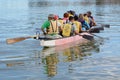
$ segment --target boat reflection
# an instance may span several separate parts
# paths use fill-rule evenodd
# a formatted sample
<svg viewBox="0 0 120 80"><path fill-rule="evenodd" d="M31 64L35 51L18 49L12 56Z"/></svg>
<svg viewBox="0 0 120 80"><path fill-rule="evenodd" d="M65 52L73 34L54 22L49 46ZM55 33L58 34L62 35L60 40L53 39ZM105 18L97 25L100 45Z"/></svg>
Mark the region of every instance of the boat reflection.
<svg viewBox="0 0 120 80"><path fill-rule="evenodd" d="M89 56L92 55L93 50L94 51L99 52L99 46L94 44L95 43L91 42L83 45L76 45L71 47L71 46L67 45L51 48L43 48L43 51L39 54L41 54L42 62L44 65L45 63L45 70L48 76L54 76L58 73L57 72L58 68L57 70L58 63L62 62L66 63L65 62L67 63L68 61L68 63L74 61L83 60L85 56ZM72 70L71 67L72 66L70 63L69 68L68 70L70 71Z"/></svg>

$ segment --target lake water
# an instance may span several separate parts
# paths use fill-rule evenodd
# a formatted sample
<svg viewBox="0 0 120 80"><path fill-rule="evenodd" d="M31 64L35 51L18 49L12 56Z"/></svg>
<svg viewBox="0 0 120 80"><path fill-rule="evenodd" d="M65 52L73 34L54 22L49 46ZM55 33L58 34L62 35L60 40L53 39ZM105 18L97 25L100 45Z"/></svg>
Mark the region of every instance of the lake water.
<svg viewBox="0 0 120 80"><path fill-rule="evenodd" d="M68 1L62 0L11 0L0 0L0 80L64 80L119 80L120 78L119 73L120 75L120 48L120 44L119 46L120 40L120 14L120 1L118 0L90 0L92 1L86 0L70 0ZM58 14L61 18L63 14L63 13L69 10L73 10L77 12L75 13L84 13L90 10L92 13L95 19L98 24L110 24L110 28L105 28L105 30L100 32L101 33L96 33L96 35L104 37L105 38L101 40L100 38L96 37L96 42L92 42L87 44L82 45L76 45L72 47L65 45L59 48L47 48L47 49L40 46L39 45L39 40L29 39L11 45L7 45L6 43L6 39L9 38L19 37L24 36L34 35L36 31L35 29L41 27L42 23L46 20L49 13L51 13Z"/></svg>

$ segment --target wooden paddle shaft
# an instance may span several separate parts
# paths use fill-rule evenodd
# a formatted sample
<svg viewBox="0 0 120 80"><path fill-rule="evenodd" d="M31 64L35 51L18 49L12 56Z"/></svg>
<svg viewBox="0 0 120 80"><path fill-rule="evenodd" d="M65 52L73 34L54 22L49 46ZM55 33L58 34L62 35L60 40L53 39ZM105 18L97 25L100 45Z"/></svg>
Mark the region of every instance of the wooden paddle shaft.
<svg viewBox="0 0 120 80"><path fill-rule="evenodd" d="M31 36L27 36L29 37L24 37L14 38L8 39L6 40L7 44L11 44L22 41L26 39L31 38Z"/></svg>

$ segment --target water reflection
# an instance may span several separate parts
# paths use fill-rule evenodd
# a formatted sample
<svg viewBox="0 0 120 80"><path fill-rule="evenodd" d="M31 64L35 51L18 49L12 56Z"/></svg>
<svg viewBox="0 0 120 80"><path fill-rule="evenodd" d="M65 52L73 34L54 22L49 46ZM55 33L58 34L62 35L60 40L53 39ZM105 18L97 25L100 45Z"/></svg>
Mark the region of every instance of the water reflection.
<svg viewBox="0 0 120 80"><path fill-rule="evenodd" d="M17 66L15 65L20 66L24 64L25 63L20 62L17 62L13 63L6 63L6 66L8 67Z"/></svg>
<svg viewBox="0 0 120 80"><path fill-rule="evenodd" d="M52 55L46 56L45 59L44 57L42 62L47 66L43 66L45 67L45 70L48 75L49 76L53 76L57 74L57 66L56 66L58 62L58 57L56 53L54 54L50 54Z"/></svg>
<svg viewBox="0 0 120 80"><path fill-rule="evenodd" d="M94 44L95 43L90 42L92 43L88 43L88 44L70 47L69 45L69 47L65 45L63 48L63 45L61 49L61 47L51 48L44 48L42 52L40 53L42 57L41 56L42 60L42 63L46 65L44 67L46 72L48 76L54 76L58 73L60 73L56 71L58 70L57 67L60 62L62 62L66 63L70 62L83 60L86 56L91 56L92 54L91 50L92 52L93 50L97 52L99 52L99 46ZM71 72L72 70L72 64L68 65L68 71ZM65 65L61 65L59 66L63 66Z"/></svg>
<svg viewBox="0 0 120 80"><path fill-rule="evenodd" d="M51 77L56 75L57 74L61 74L61 71L63 71L67 69L68 72L71 73L74 71L73 66L71 63L72 62L77 62L83 60L85 57L90 56L91 56L93 52L98 53L99 51L99 45L97 45L93 42L88 42L90 43L80 45L76 45L72 46L72 47L68 45L64 45L64 47L62 46L50 48L43 48L43 49L39 51L35 51L33 54L21 56L16 56L8 57L1 59L0 60L1 65L0 69L2 70L13 69L13 68L17 71L21 70L25 70L29 69L30 71L35 72L37 68L37 73L39 73L43 72L44 76L46 73L46 75ZM69 66L61 70L60 68L62 65L62 67ZM39 70L41 70L42 68L43 70L39 72Z"/></svg>
<svg viewBox="0 0 120 80"><path fill-rule="evenodd" d="M98 5L111 4L120 4L120 1L118 0L108 0L110 1L106 0L96 0L96 4Z"/></svg>
<svg viewBox="0 0 120 80"><path fill-rule="evenodd" d="M29 4L28 2L29 7L43 7L56 6L67 6L71 5L76 6L83 5L87 5L94 4L98 5L111 4L120 4L120 1L118 0L109 0L111 1L105 0L91 0L93 1L85 0L84 1L78 0L80 1L76 0L76 1L73 0L69 1L71 0L67 1L63 0L58 1L54 1L54 2L51 0L40 0L32 1L34 0L29 0Z"/></svg>
<svg viewBox="0 0 120 80"><path fill-rule="evenodd" d="M53 5L61 6L59 5L65 6L69 5L69 1L54 1L54 4L53 1L45 0L39 0L35 1L31 0L29 2L29 7L44 7L55 6ZM59 4L59 2L60 2L60 3Z"/></svg>

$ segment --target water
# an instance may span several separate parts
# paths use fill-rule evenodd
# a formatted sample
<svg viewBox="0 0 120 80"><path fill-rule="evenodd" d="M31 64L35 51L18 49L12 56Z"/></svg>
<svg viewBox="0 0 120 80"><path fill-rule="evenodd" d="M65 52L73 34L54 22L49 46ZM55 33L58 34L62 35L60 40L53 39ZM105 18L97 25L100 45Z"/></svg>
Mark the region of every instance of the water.
<svg viewBox="0 0 120 80"><path fill-rule="evenodd" d="M119 15L120 11L119 9L120 1L118 0L111 1L105 0L99 0L101 1L95 0L90 1L86 0L85 1L79 0L71 0L67 1L61 0L58 1L54 0L14 0L1 0L0 5L0 80L63 80L61 79L68 80L119 80L120 68L120 56L119 52L120 52L119 46L120 40L120 27L119 29L120 24L120 20ZM63 14L63 13L69 10L75 10L77 14L78 13L83 13L89 10L91 10L95 19L98 24L111 24L110 28L105 28L105 30L100 33L96 34L105 38L106 39L102 40L96 37L97 43L89 43L82 46L78 45L76 45L73 47L68 46L60 47L59 49L53 48L44 49L43 47L39 46L39 41L33 39L29 39L15 44L9 45L6 44L5 40L8 38L25 36L34 35L35 33L35 29L41 27L42 23L46 20L49 13L53 13L58 14L61 18Z"/></svg>

